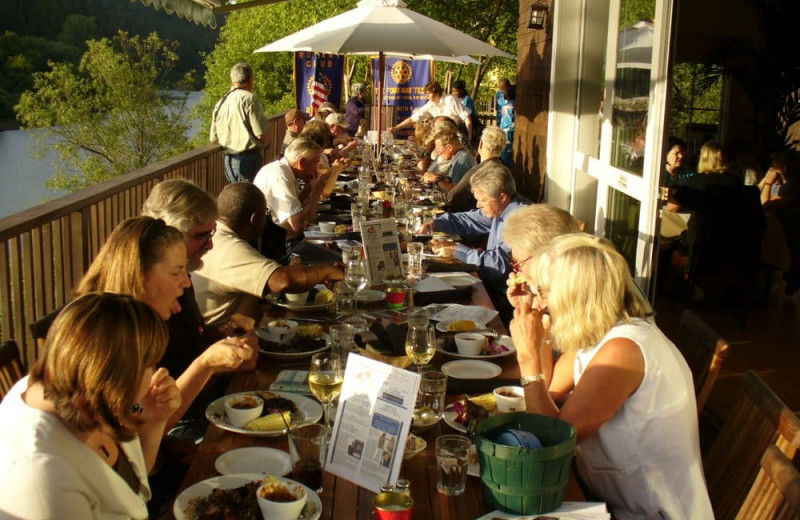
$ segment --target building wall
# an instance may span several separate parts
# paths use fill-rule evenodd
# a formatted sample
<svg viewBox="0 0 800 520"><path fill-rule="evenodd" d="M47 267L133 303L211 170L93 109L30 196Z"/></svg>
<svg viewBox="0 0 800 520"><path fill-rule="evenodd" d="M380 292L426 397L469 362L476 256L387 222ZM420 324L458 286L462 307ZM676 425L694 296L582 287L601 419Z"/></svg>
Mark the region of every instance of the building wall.
<svg viewBox="0 0 800 520"><path fill-rule="evenodd" d="M552 40L548 37L552 23L552 8L548 17L547 28L539 30L528 29L528 24L532 0L520 0L517 78L511 82L516 83L516 113L514 155L514 172L519 191L536 202L543 200L546 171L546 159L548 116L548 105Z"/></svg>

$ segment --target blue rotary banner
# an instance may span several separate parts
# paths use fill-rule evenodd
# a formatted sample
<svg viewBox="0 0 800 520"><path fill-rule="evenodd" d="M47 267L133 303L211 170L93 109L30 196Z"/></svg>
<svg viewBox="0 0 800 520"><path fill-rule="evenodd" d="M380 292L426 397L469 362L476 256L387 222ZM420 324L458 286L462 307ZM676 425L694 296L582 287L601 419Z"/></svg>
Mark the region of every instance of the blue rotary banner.
<svg viewBox="0 0 800 520"><path fill-rule="evenodd" d="M433 78L433 62L429 60L411 60L387 57L385 61L385 81L384 106L396 106L395 120L388 122L387 126L393 126L409 117L415 108L423 106L427 101L424 88ZM376 105L378 98L378 80L379 74L377 57L371 59L373 78L373 99Z"/></svg>
<svg viewBox="0 0 800 520"><path fill-rule="evenodd" d="M299 109L313 116L320 105L326 101L330 102L339 107L342 96L342 81L344 69L344 56L333 54L306 52L296 52L294 61L296 105Z"/></svg>

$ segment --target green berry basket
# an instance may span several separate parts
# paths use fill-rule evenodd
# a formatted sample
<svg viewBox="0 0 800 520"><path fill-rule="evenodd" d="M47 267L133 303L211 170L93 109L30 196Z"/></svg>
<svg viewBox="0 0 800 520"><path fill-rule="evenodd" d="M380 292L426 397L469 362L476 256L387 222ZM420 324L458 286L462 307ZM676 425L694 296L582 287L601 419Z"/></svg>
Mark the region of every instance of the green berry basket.
<svg viewBox="0 0 800 520"><path fill-rule="evenodd" d="M497 415L486 419L478 424L474 434L474 438L479 458L485 497L489 506L506 511L521 514L543 514L557 509L562 503L568 482L571 462L575 452L576 442L576 431L572 425L558 418L523 412ZM537 436L544 447L536 449L508 446L494 442L498 435L510 428L530 432Z"/></svg>

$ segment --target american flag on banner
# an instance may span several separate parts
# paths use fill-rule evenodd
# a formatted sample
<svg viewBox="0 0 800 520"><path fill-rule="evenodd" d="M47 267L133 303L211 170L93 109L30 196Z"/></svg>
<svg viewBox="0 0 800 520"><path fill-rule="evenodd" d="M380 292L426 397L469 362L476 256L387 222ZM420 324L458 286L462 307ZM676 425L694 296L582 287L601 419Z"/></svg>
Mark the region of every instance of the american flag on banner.
<svg viewBox="0 0 800 520"><path fill-rule="evenodd" d="M312 89L312 103L311 101L312 112L315 116L318 109L322 104L328 100L327 92L324 84L319 81L320 77L316 77Z"/></svg>

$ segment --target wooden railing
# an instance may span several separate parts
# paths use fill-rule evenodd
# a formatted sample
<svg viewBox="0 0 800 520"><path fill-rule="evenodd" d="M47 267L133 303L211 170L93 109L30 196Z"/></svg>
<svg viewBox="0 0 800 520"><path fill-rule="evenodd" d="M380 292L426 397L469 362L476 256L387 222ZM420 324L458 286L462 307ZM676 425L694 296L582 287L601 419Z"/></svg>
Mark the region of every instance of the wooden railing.
<svg viewBox="0 0 800 520"><path fill-rule="evenodd" d="M0 308L3 340L13 338L19 343L26 368L39 353L27 326L70 300L72 292L109 234L123 220L138 215L152 187L162 180L177 177L188 178L215 197L227 182L224 172L222 152L219 145L210 144L205 146L16 214L0 219ZM265 161L272 160L280 150L285 130L284 118L279 114L270 118L271 145L265 153Z"/></svg>

